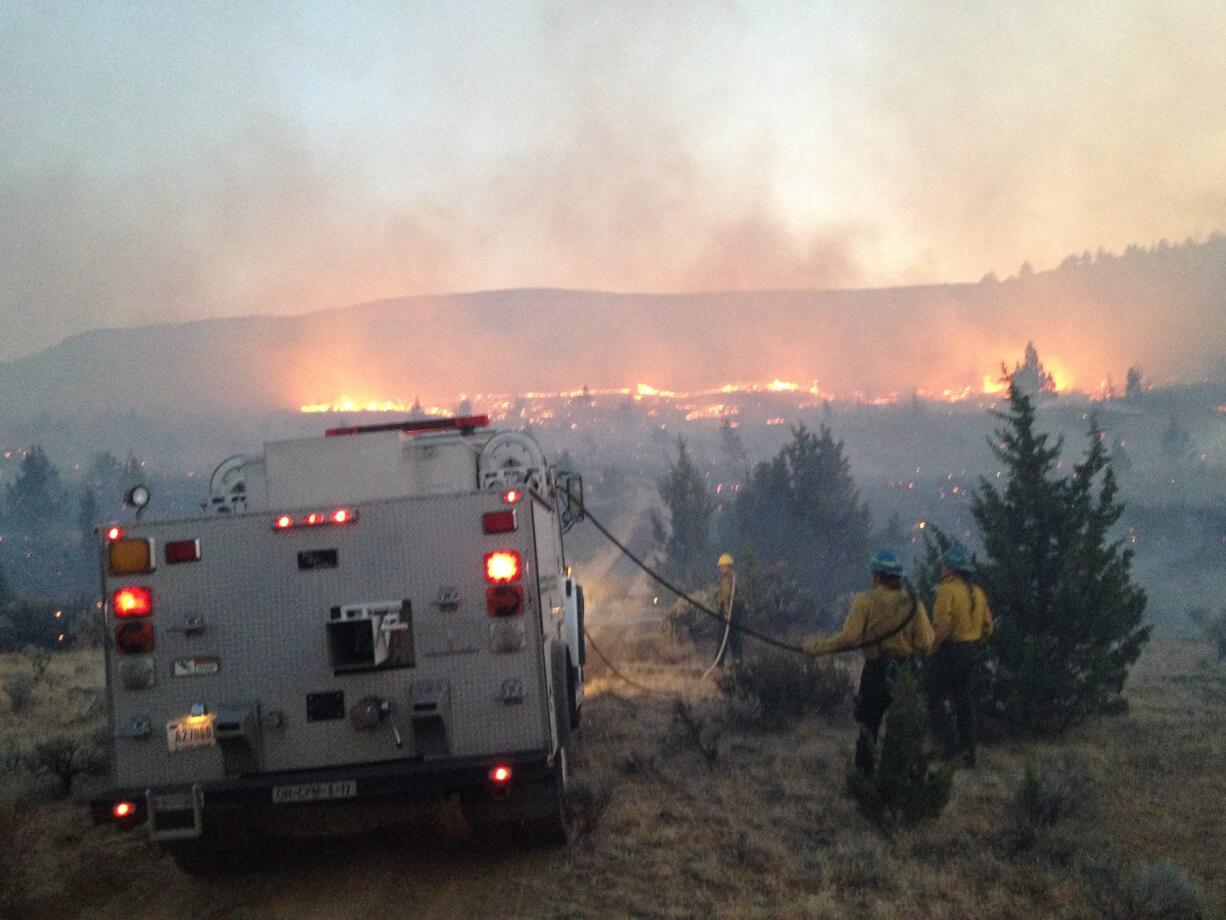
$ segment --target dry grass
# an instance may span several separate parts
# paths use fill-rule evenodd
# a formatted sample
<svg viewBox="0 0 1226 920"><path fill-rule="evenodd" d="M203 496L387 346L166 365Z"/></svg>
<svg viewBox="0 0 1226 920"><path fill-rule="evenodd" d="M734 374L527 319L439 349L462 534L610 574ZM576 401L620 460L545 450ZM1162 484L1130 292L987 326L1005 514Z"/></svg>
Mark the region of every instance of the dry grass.
<svg viewBox="0 0 1226 920"><path fill-rule="evenodd" d="M1099 915L1087 884L1087 867L1106 858L1128 878L1141 863L1175 862L1220 905L1226 902L1226 816L1221 809L1226 760L1221 726L1226 712L1224 669L1210 664L1205 646L1156 644L1145 652L1130 687L1131 714L1093 722L1059 744L1006 743L984 747L978 770L958 772L949 808L937 822L883 840L843 792L854 732L851 721L807 718L787 733L751 732L730 722L720 739L718 763L709 768L701 752L668 740L675 718L674 696L682 696L698 712L713 714L723 705L712 682L696 681L707 663L694 649L673 646L661 631L596 631L601 648L635 680L663 692L660 697L626 686L591 657L584 727L572 751L572 768L581 787L574 809L586 831L568 850L490 855L467 846L462 827L446 809L394 832L298 845L290 862L265 873L200 884L184 877L136 836L116 837L87 827L82 806L45 802L8 824L21 848L27 913L72 916L125 917L138 902L145 916L186 918L439 916L650 917L1090 917ZM1019 849L1001 843L1026 765L1056 762L1068 754L1084 767L1093 806L1047 825L1034 843ZM65 658L53 663L48 679L80 684L97 675ZM28 730L27 718L55 708L42 687L15 731Z"/></svg>

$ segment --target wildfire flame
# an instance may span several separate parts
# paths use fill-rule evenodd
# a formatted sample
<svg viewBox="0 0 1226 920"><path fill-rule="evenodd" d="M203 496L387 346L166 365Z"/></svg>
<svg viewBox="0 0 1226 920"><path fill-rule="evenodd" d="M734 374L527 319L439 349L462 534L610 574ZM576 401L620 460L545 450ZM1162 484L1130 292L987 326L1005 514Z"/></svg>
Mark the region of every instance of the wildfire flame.
<svg viewBox="0 0 1226 920"><path fill-rule="evenodd" d="M471 400L487 409L507 414L519 400L556 400L618 396L640 400L694 401L694 405L683 407L689 419L720 418L738 413L736 405L725 397L758 394L806 394L824 399L834 399L834 394L822 390L816 380L807 385L776 378L767 383L728 383L714 388L691 391L674 391L639 381L634 387L566 390L558 392L527 392L519 394L476 394ZM333 401L301 405L300 411L306 413L406 413L416 410L428 416L444 416L455 414L450 409L434 406L419 406L397 399L360 399L342 396ZM1007 390L1007 382L992 374L984 374L981 388L970 385L944 388L938 391L915 389L914 395L928 400L958 403L981 397L995 398ZM1071 388L1071 375L1063 362L1053 361L1045 364L1057 392L1068 392ZM899 402L900 393L869 394L856 392L845 398L872 405L887 405ZM803 407L814 407L818 401L807 401Z"/></svg>

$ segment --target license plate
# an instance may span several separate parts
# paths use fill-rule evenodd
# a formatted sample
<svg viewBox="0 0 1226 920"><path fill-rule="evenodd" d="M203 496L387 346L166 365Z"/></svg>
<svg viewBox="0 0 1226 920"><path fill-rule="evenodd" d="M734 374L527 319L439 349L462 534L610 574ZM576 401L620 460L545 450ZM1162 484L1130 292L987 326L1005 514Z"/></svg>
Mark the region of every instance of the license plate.
<svg viewBox="0 0 1226 920"><path fill-rule="evenodd" d="M170 753L195 748L212 746L216 744L213 720L211 716L203 720L198 717L186 717L182 719L171 721L166 724L167 742Z"/></svg>
<svg viewBox="0 0 1226 920"><path fill-rule="evenodd" d="M272 800L274 804L286 804L354 798L357 794L356 780L310 783L280 786L273 786L272 791Z"/></svg>

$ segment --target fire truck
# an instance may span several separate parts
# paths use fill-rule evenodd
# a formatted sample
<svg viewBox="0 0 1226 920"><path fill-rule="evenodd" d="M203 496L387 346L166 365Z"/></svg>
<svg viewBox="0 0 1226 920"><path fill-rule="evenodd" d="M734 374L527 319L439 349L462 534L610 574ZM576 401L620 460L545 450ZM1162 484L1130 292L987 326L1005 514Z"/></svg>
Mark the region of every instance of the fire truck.
<svg viewBox="0 0 1226 920"><path fill-rule="evenodd" d="M177 520L124 522L101 529L101 546L113 787L90 801L94 820L124 829L143 827L189 873L224 870L243 858L244 846L294 809L455 795L476 833L561 843L566 840L567 739L579 725L583 696L583 592L566 560L563 535L583 514L582 479L550 466L538 444L527 433L492 430L484 415L327 430L327 436L267 443L261 456L229 458L216 469L201 516ZM137 509L149 502L148 490L138 487L129 496Z"/></svg>

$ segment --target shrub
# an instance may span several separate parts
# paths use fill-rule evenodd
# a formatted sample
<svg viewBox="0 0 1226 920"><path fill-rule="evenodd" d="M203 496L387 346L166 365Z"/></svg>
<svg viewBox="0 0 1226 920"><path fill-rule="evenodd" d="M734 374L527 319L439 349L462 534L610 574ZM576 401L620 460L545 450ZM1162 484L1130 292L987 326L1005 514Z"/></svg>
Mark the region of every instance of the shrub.
<svg viewBox="0 0 1226 920"><path fill-rule="evenodd" d="M607 777L597 781L577 779L570 784L567 792L566 807L569 820L577 834L589 833L595 829L601 817L611 802L614 790L614 782Z"/></svg>
<svg viewBox="0 0 1226 920"><path fill-rule="evenodd" d="M52 653L46 649L31 645L25 649L23 656L30 666L33 681L37 682L43 679L52 660Z"/></svg>
<svg viewBox="0 0 1226 920"><path fill-rule="evenodd" d="M717 685L730 700L747 704L751 719L771 728L782 728L812 712L828 717L838 715L847 709L853 694L853 681L847 672L828 661L817 662L794 654L771 651L755 654L735 664L717 678Z"/></svg>
<svg viewBox="0 0 1226 920"><path fill-rule="evenodd" d="M1006 811L1006 824L1003 841L1007 850L1015 852L1032 848L1038 841L1044 829L1053 827L1068 818L1085 812L1094 793L1088 772L1083 764L1071 755L1062 759L1027 765L1023 776Z"/></svg>
<svg viewBox="0 0 1226 920"><path fill-rule="evenodd" d="M36 744L27 758L27 766L34 774L55 776L59 781L59 794L67 796L76 777L81 774L99 775L106 771L108 764L105 746L100 736L85 737L69 735L54 735Z"/></svg>
<svg viewBox="0 0 1226 920"><path fill-rule="evenodd" d="M4 681L4 689L9 699L12 710L16 712L23 710L33 696L34 682L31 676L23 671L18 671L5 676Z"/></svg>
<svg viewBox="0 0 1226 920"><path fill-rule="evenodd" d="M1208 920L1214 908L1206 892L1179 867L1166 860L1138 864L1128 873L1122 872L1106 859L1090 862L1085 868L1085 880L1090 900L1106 920Z"/></svg>
<svg viewBox="0 0 1226 920"><path fill-rule="evenodd" d="M673 711L673 718L665 740L675 747L693 750L702 756L708 767L716 766L719 756L719 742L724 730L723 725L707 717L696 714L691 704L682 700L675 700Z"/></svg>
<svg viewBox="0 0 1226 920"><path fill-rule="evenodd" d="M880 755L874 773L869 775L855 769L848 773L848 790L866 816L884 830L888 831L898 824L912 825L938 816L949 800L952 781L952 767L931 767L925 744L925 713L916 678L905 668L894 681L891 706L885 716Z"/></svg>

